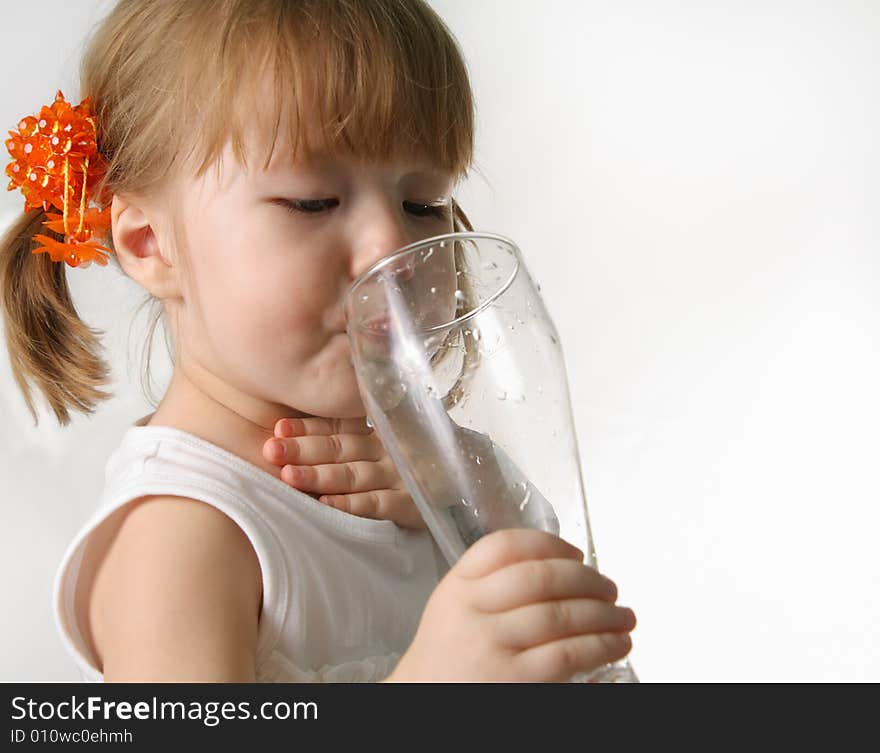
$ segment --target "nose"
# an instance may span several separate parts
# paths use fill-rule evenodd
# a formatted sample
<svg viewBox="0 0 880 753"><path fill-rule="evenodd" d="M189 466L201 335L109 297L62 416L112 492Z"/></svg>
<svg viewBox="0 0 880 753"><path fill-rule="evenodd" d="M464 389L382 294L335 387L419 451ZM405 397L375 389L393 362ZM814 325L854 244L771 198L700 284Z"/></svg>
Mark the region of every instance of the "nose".
<svg viewBox="0 0 880 753"><path fill-rule="evenodd" d="M400 248L414 241L406 225L406 221L400 204L387 198L381 201L373 202L367 211L367 219L361 224L353 245L352 274L356 277L382 259L387 257ZM403 259L397 266L403 267L399 273L400 279L409 279L413 273L411 264L406 264L407 259Z"/></svg>

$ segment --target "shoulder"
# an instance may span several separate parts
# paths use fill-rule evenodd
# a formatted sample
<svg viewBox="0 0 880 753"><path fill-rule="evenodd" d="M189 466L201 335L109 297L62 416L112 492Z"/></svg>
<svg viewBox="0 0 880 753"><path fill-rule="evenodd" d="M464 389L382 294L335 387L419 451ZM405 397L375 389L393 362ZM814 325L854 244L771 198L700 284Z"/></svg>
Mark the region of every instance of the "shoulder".
<svg viewBox="0 0 880 753"><path fill-rule="evenodd" d="M182 659L178 653L187 646L191 656L190 676L207 679L214 668L221 673L246 666L254 657L262 593L261 566L249 538L233 519L207 502L181 496L151 495L137 498L110 516L95 534L94 575L87 601L87 618L95 654L106 676L108 669L145 678L173 671Z"/></svg>

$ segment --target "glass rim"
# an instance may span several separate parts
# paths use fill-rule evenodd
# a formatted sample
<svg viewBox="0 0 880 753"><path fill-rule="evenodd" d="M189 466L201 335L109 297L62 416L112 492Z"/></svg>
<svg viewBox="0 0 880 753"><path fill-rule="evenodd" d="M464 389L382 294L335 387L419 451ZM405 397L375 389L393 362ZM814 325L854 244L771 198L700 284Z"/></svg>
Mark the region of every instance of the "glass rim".
<svg viewBox="0 0 880 753"><path fill-rule="evenodd" d="M500 241L508 245L515 251L517 263L509 279L502 284L498 290L473 310L451 321L419 331L426 333L455 326L470 318L483 309L506 290L519 272L521 252L517 244L510 238L496 233L477 231L457 231L459 232L446 233L419 240L402 247L392 254L377 261L364 271L350 284L343 297L346 304L344 308L347 321L349 307L348 302L354 299L354 293L366 280L383 267L402 257L422 247L435 245L441 241L450 240L454 241L478 238Z"/></svg>

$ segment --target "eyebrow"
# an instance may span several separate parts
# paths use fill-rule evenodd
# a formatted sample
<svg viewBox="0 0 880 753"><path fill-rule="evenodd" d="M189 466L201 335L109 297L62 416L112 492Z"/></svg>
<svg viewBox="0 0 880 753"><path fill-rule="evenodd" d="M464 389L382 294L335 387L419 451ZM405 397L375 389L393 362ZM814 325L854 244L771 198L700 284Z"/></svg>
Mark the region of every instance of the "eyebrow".
<svg viewBox="0 0 880 753"><path fill-rule="evenodd" d="M300 172L327 171L334 172L345 170L349 161L332 152L322 151L316 151L311 154L312 159L307 163L301 160L294 162L292 154L287 153L264 173L269 176L277 176L294 175ZM446 168L433 165L425 160L407 160L402 163L411 168L405 176L418 175L432 178L453 179L452 171Z"/></svg>
<svg viewBox="0 0 880 753"><path fill-rule="evenodd" d="M266 180L277 181L302 177L307 178L322 174L337 175L344 175L347 171L345 166L338 162L321 163L317 162L313 164L294 166L290 164L279 165L265 172L261 171L259 177ZM407 169L401 177L406 178L414 178L451 184L455 182L455 177L450 170L415 165L406 165Z"/></svg>

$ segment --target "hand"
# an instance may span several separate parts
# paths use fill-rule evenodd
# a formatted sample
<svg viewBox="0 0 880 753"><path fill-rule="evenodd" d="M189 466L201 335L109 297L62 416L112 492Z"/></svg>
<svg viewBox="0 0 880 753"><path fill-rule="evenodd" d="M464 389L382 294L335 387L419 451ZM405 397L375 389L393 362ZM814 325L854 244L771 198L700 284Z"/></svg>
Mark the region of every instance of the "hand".
<svg viewBox="0 0 880 753"><path fill-rule="evenodd" d="M613 582L582 562L584 553L551 533L515 527L486 534L471 546L441 580L428 599L413 641L386 682L565 682L580 672L590 672L605 664L624 657L631 649L629 633L637 624L633 610L616 606L617 588Z"/></svg>
<svg viewBox="0 0 880 753"><path fill-rule="evenodd" d="M361 517L391 520L403 528L423 529L427 526L379 438L362 418L340 419L311 417L281 419L275 425L274 438L267 440L263 447L263 456L269 462L282 467L281 479L298 490L319 494L317 501Z"/></svg>

